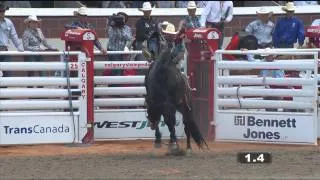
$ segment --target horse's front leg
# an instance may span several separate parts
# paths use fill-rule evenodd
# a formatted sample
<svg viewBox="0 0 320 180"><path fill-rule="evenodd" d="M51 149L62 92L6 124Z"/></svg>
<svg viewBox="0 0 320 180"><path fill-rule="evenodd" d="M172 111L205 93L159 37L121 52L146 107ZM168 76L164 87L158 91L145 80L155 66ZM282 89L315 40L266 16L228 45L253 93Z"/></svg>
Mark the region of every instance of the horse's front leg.
<svg viewBox="0 0 320 180"><path fill-rule="evenodd" d="M162 144L161 139L162 136L160 131L159 128L158 123L155 130L155 139L156 137L154 147L157 148L161 148L161 142Z"/></svg>
<svg viewBox="0 0 320 180"><path fill-rule="evenodd" d="M168 127L170 133L170 137L169 150L177 149L178 148L177 141L176 132L175 130L176 118L175 116L176 110L174 106L166 105L164 111L164 120L166 124Z"/></svg>

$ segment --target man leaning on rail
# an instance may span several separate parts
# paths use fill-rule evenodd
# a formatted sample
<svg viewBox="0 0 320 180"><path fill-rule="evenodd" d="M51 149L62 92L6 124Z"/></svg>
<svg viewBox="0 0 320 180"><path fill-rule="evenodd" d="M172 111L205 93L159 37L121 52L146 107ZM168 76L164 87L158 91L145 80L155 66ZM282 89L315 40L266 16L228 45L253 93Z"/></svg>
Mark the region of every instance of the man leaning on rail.
<svg viewBox="0 0 320 180"><path fill-rule="evenodd" d="M15 29L14 25L11 20L5 17L5 11L9 9L10 8L2 4L0 4L0 51L8 51L9 41L10 38L19 52L20 51L23 52L24 50L22 43L19 39ZM7 62L11 60L10 56L6 56L0 55L0 62ZM3 72L2 76L6 77L11 75L7 72Z"/></svg>
<svg viewBox="0 0 320 180"><path fill-rule="evenodd" d="M76 11L74 11L74 15L78 18L76 21L74 21L70 24L65 25L65 28L70 29L92 29L93 31L94 27L89 23L88 22L87 18L88 14L87 9L86 7L81 7ZM102 52L102 54L106 55L107 51L107 49L102 46L98 38L96 38L94 42L95 46Z"/></svg>

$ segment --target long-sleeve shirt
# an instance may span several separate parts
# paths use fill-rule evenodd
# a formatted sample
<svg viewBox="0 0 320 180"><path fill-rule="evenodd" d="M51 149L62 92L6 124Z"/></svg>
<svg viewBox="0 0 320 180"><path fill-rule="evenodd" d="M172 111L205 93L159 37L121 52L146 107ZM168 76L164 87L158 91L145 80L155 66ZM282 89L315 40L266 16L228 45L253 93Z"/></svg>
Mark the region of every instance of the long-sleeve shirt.
<svg viewBox="0 0 320 180"><path fill-rule="evenodd" d="M297 40L298 38L299 45L303 45L305 39L305 35L304 26L301 20L295 17L287 18L289 17L284 17L279 19L276 23L276 24L273 35L273 42L275 47L279 47L281 45L279 44L293 45Z"/></svg>
<svg viewBox="0 0 320 180"><path fill-rule="evenodd" d="M258 40L258 44L263 44L263 43L267 44L272 42L272 35L274 28L274 23L270 22L272 21L267 21L269 22L265 24L260 20L256 20L250 23L249 23L245 30L246 31L250 33L255 36Z"/></svg>
<svg viewBox="0 0 320 180"><path fill-rule="evenodd" d="M203 10L202 15L201 13L200 23L202 27L206 27L205 26L206 21L213 23L218 23L222 21L224 18L224 21L229 22L232 20L233 16L233 2L231 1L208 1L206 6ZM227 12L228 8L230 10Z"/></svg>
<svg viewBox="0 0 320 180"><path fill-rule="evenodd" d="M200 22L198 17L197 16L191 17L193 16L186 16L183 20L182 24L182 28L190 29L191 28L199 28L200 26Z"/></svg>
<svg viewBox="0 0 320 180"><path fill-rule="evenodd" d="M7 18L4 18L4 21L1 21L0 24L0 46L4 46L8 47L9 45L9 39L11 39L13 43L18 50L19 51L24 51L22 43L19 39L14 26L11 20Z"/></svg>
<svg viewBox="0 0 320 180"><path fill-rule="evenodd" d="M150 17L151 18L147 18L143 17L137 21L135 27L136 25L136 40L140 42L141 42L148 39L153 32L158 32L158 27L157 22Z"/></svg>
<svg viewBox="0 0 320 180"><path fill-rule="evenodd" d="M125 25L121 28L109 26L108 27L108 35L109 39L108 44L108 48L106 49L113 51L123 51L127 42L131 41L133 39L132 34L131 28L129 26Z"/></svg>
<svg viewBox="0 0 320 180"><path fill-rule="evenodd" d="M266 70L261 70L260 72L260 76L262 77L266 77L281 78L285 76L284 70L276 69L277 70L264 69ZM266 62L268 61L264 60L255 59L253 54L247 54L248 61L251 62Z"/></svg>
<svg viewBox="0 0 320 180"><path fill-rule="evenodd" d="M65 25L65 28L73 29L76 28L80 28L78 27L85 29L89 29L94 30L94 28L91 24L86 22L75 21L70 24ZM94 42L95 46L100 50L104 49L103 48L98 38L96 37L95 41Z"/></svg>
<svg viewBox="0 0 320 180"><path fill-rule="evenodd" d="M39 51L44 50L42 46L41 45L49 49L54 49L54 47L50 45L49 45L40 28L34 29L27 28L24 32L22 38L23 46L25 50L32 51Z"/></svg>

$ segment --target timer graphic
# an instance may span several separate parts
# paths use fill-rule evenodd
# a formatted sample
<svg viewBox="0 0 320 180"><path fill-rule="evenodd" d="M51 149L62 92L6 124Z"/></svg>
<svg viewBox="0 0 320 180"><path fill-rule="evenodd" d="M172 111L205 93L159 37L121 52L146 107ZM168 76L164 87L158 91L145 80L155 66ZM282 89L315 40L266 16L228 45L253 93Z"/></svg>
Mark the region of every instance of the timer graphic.
<svg viewBox="0 0 320 180"><path fill-rule="evenodd" d="M238 162L242 163L251 164L255 164L270 163L272 162L272 158L271 153L265 152L241 152L237 154L237 156Z"/></svg>

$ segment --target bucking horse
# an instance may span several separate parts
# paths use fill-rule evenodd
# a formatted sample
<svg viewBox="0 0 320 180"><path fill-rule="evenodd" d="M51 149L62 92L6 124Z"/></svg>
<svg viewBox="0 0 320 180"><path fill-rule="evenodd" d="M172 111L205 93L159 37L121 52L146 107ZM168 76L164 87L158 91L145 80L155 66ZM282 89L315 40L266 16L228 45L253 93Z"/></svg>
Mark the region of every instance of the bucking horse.
<svg viewBox="0 0 320 180"><path fill-rule="evenodd" d="M176 118L176 111L180 112L183 116L184 129L187 140L187 153L191 152L190 136L192 137L200 149L208 147L194 120L193 113L191 95L191 90L187 78L177 66L180 60L173 51L173 47L168 46L168 47L164 49L156 59L152 61L145 77L145 82L146 92L145 100L147 111L147 117L150 123L151 129L155 131L155 147L161 147L161 133L158 126L161 116L164 116L164 121L168 128L170 133L169 152L174 152L180 149L177 143L177 139L175 130Z"/></svg>

